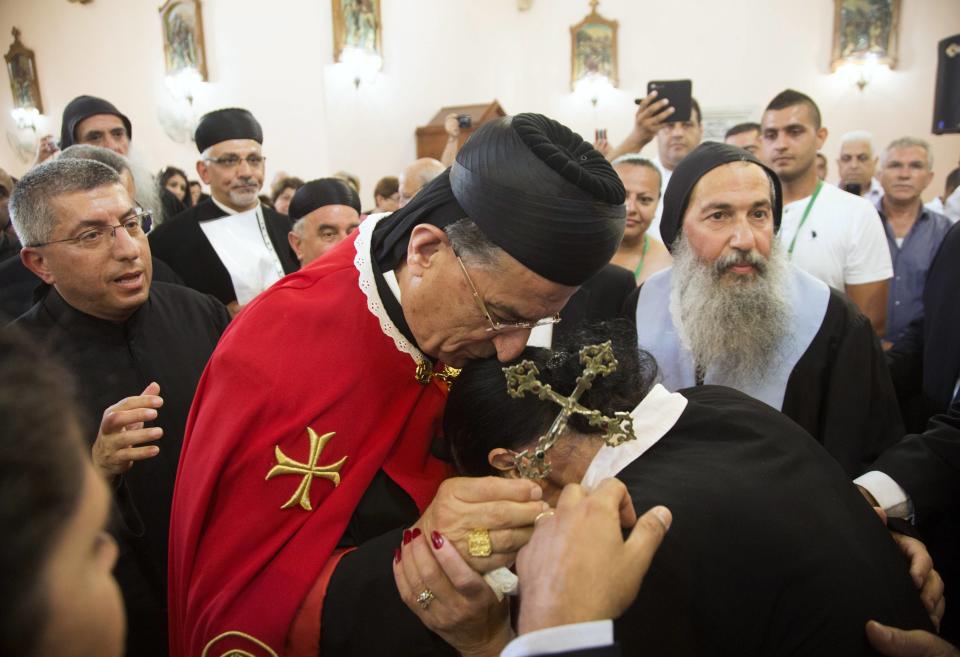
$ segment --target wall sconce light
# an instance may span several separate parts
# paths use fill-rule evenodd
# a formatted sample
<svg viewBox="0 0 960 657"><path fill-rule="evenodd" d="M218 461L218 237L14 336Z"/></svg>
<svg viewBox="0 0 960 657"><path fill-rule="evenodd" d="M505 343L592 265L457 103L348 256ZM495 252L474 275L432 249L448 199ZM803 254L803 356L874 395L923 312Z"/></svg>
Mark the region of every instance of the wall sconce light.
<svg viewBox="0 0 960 657"><path fill-rule="evenodd" d="M889 65L883 62L875 54L867 54L860 58L848 60L839 67L837 72L846 78L862 92L876 77L880 71L885 70L890 71Z"/></svg>
<svg viewBox="0 0 960 657"><path fill-rule="evenodd" d="M37 133L39 120L41 115L38 109L34 107L24 108L26 107L19 107L11 110L11 115L16 125L19 130L30 130Z"/></svg>
<svg viewBox="0 0 960 657"><path fill-rule="evenodd" d="M203 79L199 71L194 68L183 68L164 77L164 86L168 92L159 109L159 119L164 132L173 140L178 143L184 143L192 140L198 118L195 106L195 100L203 85Z"/></svg>
<svg viewBox="0 0 960 657"><path fill-rule="evenodd" d="M339 62L349 73L357 90L363 81L370 85L376 78L377 73L381 70L383 61L381 56L375 52L353 47L345 47L340 53Z"/></svg>
<svg viewBox="0 0 960 657"><path fill-rule="evenodd" d="M587 99L595 109L599 99L608 96L615 88L611 81L606 75L600 74L589 74L577 80L574 85L574 95Z"/></svg>

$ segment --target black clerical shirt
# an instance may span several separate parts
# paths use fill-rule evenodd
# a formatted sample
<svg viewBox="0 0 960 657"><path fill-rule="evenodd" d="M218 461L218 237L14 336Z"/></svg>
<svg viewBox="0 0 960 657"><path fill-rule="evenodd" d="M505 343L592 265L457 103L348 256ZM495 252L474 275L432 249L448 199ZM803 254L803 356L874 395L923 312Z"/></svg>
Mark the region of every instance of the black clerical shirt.
<svg viewBox="0 0 960 657"><path fill-rule="evenodd" d="M74 374L81 408L84 412L83 431L90 444L94 442L104 410L126 397L139 395L150 382L157 381L164 403L155 422L147 424L164 428L158 456L138 463L114 482L115 510L112 529L121 550L115 573L124 595L129 624L127 655L167 655L166 608L167 537L173 489L185 425L195 389L208 359L230 318L224 306L212 297L178 285L153 282L148 300L126 322L118 323L95 318L72 307L54 289L14 323L40 341Z"/></svg>

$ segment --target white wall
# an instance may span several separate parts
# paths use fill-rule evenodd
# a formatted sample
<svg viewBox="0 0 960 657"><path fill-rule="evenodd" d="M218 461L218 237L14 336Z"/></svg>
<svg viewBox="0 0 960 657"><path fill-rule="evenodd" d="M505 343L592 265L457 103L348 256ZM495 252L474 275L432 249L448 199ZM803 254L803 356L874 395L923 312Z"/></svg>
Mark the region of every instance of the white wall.
<svg viewBox="0 0 960 657"><path fill-rule="evenodd" d="M508 112L537 111L553 116L589 137L595 127L607 127L611 141L621 140L629 128L634 109L633 101L650 79L693 78L694 92L704 109L749 108L757 118L768 99L787 86L802 90L818 100L831 135L824 149L831 162L831 179L835 178L839 135L853 129L870 129L881 144L904 134L925 137L934 147L936 177L926 197L940 192L944 177L960 158L960 136L930 135L937 41L960 30L960 3L955 0L903 0L898 68L876 77L863 92L829 71L834 0L727 0L709 3L698 0L603 0L600 12L620 21L620 89L601 99L596 108L569 92L569 27L589 11L586 0L535 0L530 12L517 12L515 0L381 0L385 66L374 82L355 88L342 67L332 65L331 9L329 0L204 0L203 9L210 83L196 102L200 111L233 105L248 107L263 123L269 180L278 169L309 179L345 169L361 175L364 206L372 205L372 189L379 176L395 174L415 156L414 130L444 105L500 100ZM163 59L157 0L97 0L85 6L58 0L1 0L0 35L17 25L27 46L35 49L49 131L58 135L61 110L72 97L85 93L107 97L133 120L135 146L153 169L172 163L192 171L196 153L192 144L174 144L158 125L158 105L163 95ZM0 133L13 129L8 81L0 88ZM5 140L0 138L0 166L19 176L25 169ZM11 40L0 36L0 50L5 50Z"/></svg>

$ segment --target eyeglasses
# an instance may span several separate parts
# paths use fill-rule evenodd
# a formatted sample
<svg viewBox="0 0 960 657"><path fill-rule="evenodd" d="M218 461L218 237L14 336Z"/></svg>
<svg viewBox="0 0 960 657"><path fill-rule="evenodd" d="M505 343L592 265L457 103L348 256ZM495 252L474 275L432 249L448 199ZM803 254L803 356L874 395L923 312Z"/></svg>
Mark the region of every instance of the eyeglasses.
<svg viewBox="0 0 960 657"><path fill-rule="evenodd" d="M104 225L86 230L74 238L63 239L29 245L36 248L62 243L75 243L84 248L95 249L114 241L116 230L121 228L125 229L130 237L140 237L144 235L143 226L151 220L151 212L140 210L133 214L129 215L116 225Z"/></svg>
<svg viewBox="0 0 960 657"><path fill-rule="evenodd" d="M245 161L251 168L256 169L264 165L266 158L262 155L252 154L244 158L234 155L227 155L217 158L205 158L204 161L216 164L222 167L230 169L236 168L240 165L241 161Z"/></svg>
<svg viewBox="0 0 960 657"><path fill-rule="evenodd" d="M554 324L561 322L559 314L554 315L554 316L533 321L502 322L493 318L482 299L463 262L459 255L457 255L457 260L466 279L471 288L473 296L479 308L490 324L490 328L484 329L488 332L499 332L507 330L527 330L539 326Z"/></svg>

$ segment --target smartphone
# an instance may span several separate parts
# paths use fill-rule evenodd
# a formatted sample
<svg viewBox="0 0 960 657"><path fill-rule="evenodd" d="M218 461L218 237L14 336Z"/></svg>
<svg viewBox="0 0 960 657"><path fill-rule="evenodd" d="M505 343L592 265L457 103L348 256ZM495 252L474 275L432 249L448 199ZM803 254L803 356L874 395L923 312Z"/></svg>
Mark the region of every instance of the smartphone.
<svg viewBox="0 0 960 657"><path fill-rule="evenodd" d="M692 113L692 80L686 79L684 80L650 81L647 86L647 93L657 91L657 100L668 99L670 105L676 111L667 119L671 122L689 121Z"/></svg>
<svg viewBox="0 0 960 657"><path fill-rule="evenodd" d="M464 129L470 128L472 125L472 117L466 114L462 114L457 116L459 128Z"/></svg>

